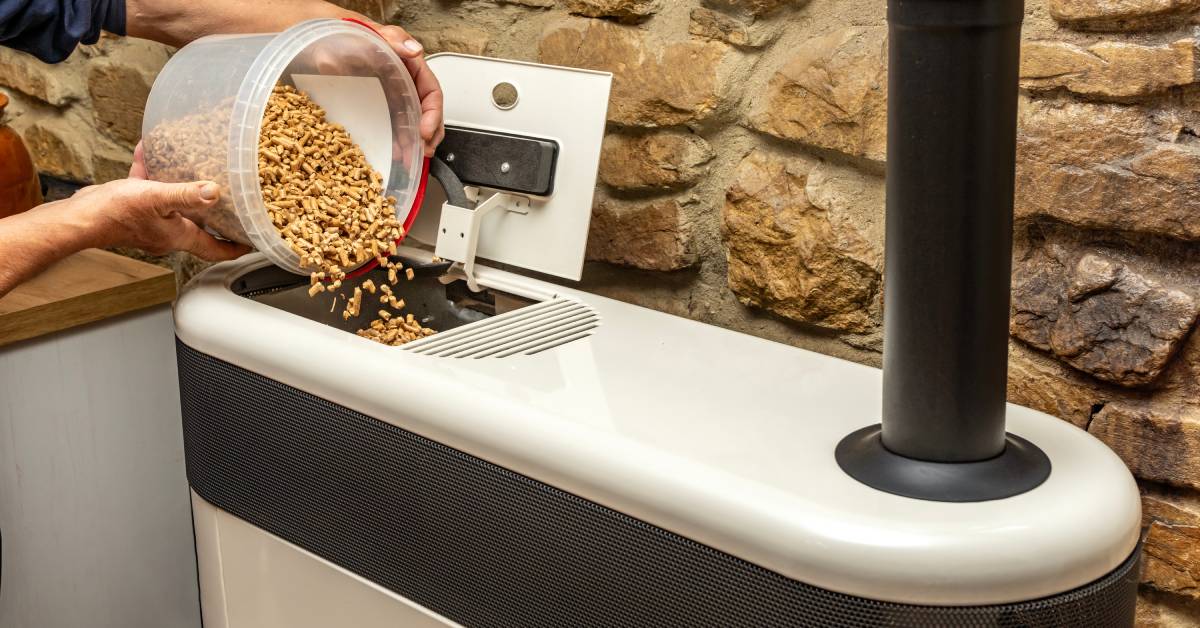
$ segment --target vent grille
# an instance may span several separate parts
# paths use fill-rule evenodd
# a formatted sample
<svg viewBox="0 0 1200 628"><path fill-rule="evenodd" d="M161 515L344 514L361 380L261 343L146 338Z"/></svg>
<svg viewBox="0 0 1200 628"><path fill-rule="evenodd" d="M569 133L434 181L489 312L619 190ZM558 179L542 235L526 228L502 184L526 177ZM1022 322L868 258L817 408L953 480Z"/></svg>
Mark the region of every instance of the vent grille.
<svg viewBox="0 0 1200 628"><path fill-rule="evenodd" d="M451 330L403 346L409 352L436 357L463 358L503 358L520 355L533 355L590 336L599 325L600 319L597 313L584 303L568 299L554 299L539 303L489 319Z"/></svg>

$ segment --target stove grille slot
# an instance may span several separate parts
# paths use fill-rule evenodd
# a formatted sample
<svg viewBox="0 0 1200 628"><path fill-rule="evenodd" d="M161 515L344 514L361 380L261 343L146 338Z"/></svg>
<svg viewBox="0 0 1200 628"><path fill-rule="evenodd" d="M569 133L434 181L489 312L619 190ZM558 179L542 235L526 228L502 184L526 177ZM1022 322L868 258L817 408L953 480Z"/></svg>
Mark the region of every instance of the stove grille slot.
<svg viewBox="0 0 1200 628"><path fill-rule="evenodd" d="M552 299L466 326L447 331L403 346L403 350L433 357L464 358L503 358L521 355L531 355L590 336L599 325L600 319L597 313L584 303L569 299Z"/></svg>

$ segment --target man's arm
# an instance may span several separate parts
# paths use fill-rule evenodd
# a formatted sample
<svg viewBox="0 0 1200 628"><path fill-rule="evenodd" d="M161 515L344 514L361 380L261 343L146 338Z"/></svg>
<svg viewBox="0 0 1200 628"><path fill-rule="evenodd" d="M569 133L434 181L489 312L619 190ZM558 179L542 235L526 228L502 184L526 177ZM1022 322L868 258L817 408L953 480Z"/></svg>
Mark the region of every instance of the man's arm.
<svg viewBox="0 0 1200 628"><path fill-rule="evenodd" d="M134 178L86 188L69 199L52 203L23 214L0 220L0 249L6 258L0 262L0 296L59 259L88 247L130 246L154 253L183 250L209 260L230 259L247 251L246 247L217 240L202 230L204 213L216 202L216 186L206 182L169 184L139 180L139 155L135 152ZM205 35L220 33L277 32L307 19L352 17L371 24L367 17L318 0L0 0L0 45L14 45L46 39L45 32L65 30L70 37L44 50L47 61L64 57L75 42L98 36L99 27L178 46ZM442 138L442 97L439 84L424 61L422 47L401 27L372 24L403 60L412 75L422 102L421 135L429 156ZM83 24L82 34L73 32L75 21Z"/></svg>
<svg viewBox="0 0 1200 628"><path fill-rule="evenodd" d="M134 179L125 179L83 189L67 199L42 205L29 211L0 220L0 249L5 254L0 266L0 297L58 260L87 248L135 247L156 255L183 249L209 261L232 259L248 251L247 247L218 240L205 232L187 216L197 217L216 203L219 191L216 185L208 182L171 184Z"/></svg>
<svg viewBox="0 0 1200 628"><path fill-rule="evenodd" d="M62 211L55 207L56 203L50 203L38 207L27 212L0 220L0 241L3 245L5 260L0 266L0 296L32 277L58 260L64 257L89 247L92 236L85 219L81 216Z"/></svg>
<svg viewBox="0 0 1200 628"><path fill-rule="evenodd" d="M442 123L442 96L439 84L423 59L423 46L399 26L375 24L367 17L322 0L0 0L0 44L32 53L47 62L57 62L66 58L79 42L96 43L101 31L150 39L178 47L206 35L224 33L278 32L302 21L318 18L354 18L370 24L384 37L403 60L414 80L422 105L420 128L426 156L431 156L444 134Z"/></svg>
<svg viewBox="0 0 1200 628"><path fill-rule="evenodd" d="M320 0L125 0L126 28L128 35L180 46L208 34L233 33L279 32L304 20L320 18L354 18L372 25L388 42L405 63L413 77L422 105L420 129L427 157L431 155L444 134L442 123L442 95L438 82L423 59L423 46L401 27L393 25L380 25L363 15Z"/></svg>
<svg viewBox="0 0 1200 628"><path fill-rule="evenodd" d="M126 29L128 35L157 41L178 47L209 34L226 33L268 33L281 31L301 21L317 18L354 18L370 22L365 16L321 0L126 0ZM415 53L421 51L418 43Z"/></svg>

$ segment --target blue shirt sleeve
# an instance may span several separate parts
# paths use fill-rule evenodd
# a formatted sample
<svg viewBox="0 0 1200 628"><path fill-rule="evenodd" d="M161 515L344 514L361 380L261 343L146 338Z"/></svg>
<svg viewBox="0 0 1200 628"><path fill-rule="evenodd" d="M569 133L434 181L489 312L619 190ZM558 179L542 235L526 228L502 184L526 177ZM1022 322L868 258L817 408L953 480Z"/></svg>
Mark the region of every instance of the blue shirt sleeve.
<svg viewBox="0 0 1200 628"><path fill-rule="evenodd" d="M94 44L98 39L102 30L119 35L125 35L126 19L125 0L0 0L0 44L29 53L48 63L56 63L65 59L79 43Z"/></svg>

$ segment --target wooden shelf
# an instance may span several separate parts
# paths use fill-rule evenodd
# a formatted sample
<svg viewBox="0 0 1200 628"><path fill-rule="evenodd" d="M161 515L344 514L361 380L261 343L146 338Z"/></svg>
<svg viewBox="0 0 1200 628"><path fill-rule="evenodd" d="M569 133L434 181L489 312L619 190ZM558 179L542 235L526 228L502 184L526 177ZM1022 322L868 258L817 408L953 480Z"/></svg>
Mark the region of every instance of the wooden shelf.
<svg viewBox="0 0 1200 628"><path fill-rule="evenodd" d="M176 295L174 274L171 270L105 251L92 249L84 251L65 259L32 280L18 287L0 299L0 346L76 327L142 309L171 302Z"/></svg>

